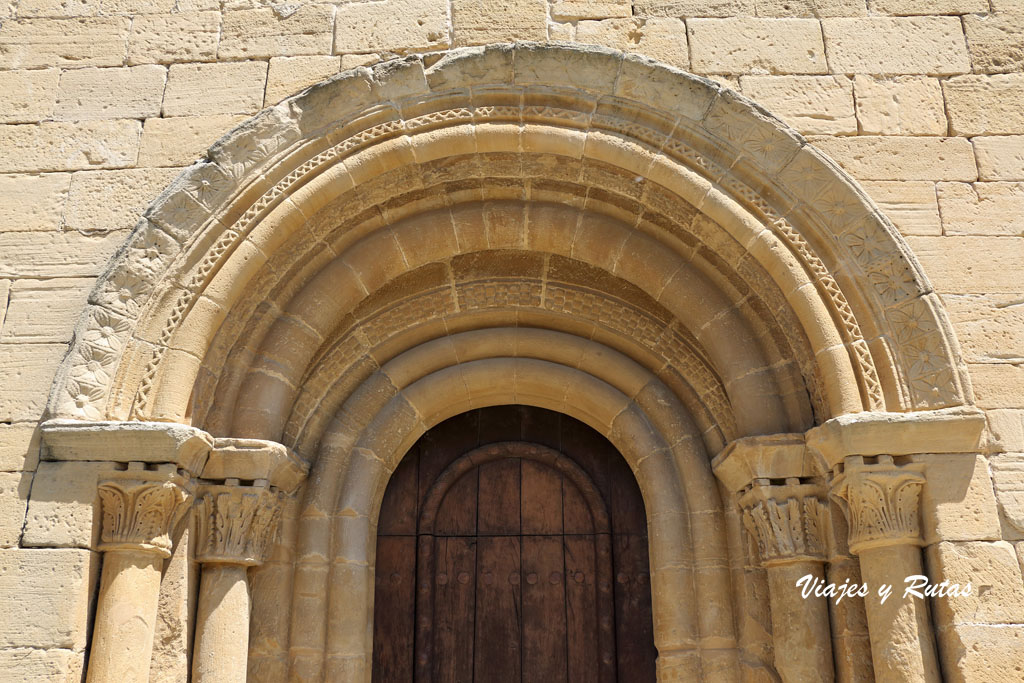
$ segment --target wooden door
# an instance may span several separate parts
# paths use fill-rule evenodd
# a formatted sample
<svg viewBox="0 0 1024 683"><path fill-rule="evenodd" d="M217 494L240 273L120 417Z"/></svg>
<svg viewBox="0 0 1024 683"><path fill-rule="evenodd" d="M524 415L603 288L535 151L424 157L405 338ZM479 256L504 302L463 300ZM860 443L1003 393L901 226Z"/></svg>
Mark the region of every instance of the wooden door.
<svg viewBox="0 0 1024 683"><path fill-rule="evenodd" d="M639 491L627 465L607 442L581 424L548 411L503 406L457 417L430 431L405 458L388 485L379 522L376 574L373 681L475 683L654 681L654 655L644 511Z"/></svg>

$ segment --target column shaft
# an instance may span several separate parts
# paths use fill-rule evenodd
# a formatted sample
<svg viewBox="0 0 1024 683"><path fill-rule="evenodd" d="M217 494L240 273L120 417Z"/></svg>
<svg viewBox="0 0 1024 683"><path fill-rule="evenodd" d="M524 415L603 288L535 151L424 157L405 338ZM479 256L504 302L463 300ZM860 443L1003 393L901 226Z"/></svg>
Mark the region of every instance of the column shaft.
<svg viewBox="0 0 1024 683"><path fill-rule="evenodd" d="M203 567L200 587L193 667L193 680L197 683L245 683L246 677L250 611L250 599L247 578L247 567L236 564L207 564Z"/></svg>
<svg viewBox="0 0 1024 683"><path fill-rule="evenodd" d="M157 606L160 587L163 557L153 552L122 549L105 552L87 679L88 683L147 683L149 676Z"/></svg>
<svg viewBox="0 0 1024 683"><path fill-rule="evenodd" d="M832 650L829 636L830 628L827 598L811 595L803 600L797 582L802 577L809 574L815 579L824 580L823 563L808 561L798 561L786 564L769 566L765 569L768 576L774 646L776 653L776 669L785 683L802 683L808 681L828 683L834 680Z"/></svg>

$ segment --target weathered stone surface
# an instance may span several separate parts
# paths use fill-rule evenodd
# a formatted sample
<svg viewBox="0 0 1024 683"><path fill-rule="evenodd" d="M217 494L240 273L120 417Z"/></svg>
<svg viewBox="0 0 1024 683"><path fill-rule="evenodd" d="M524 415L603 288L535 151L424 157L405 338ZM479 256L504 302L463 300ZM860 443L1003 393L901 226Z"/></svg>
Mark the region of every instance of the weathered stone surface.
<svg viewBox="0 0 1024 683"><path fill-rule="evenodd" d="M848 17L863 16L867 14L866 0L756 0L756 15L766 17Z"/></svg>
<svg viewBox="0 0 1024 683"><path fill-rule="evenodd" d="M942 235L942 228L939 215L935 184L928 181L863 181L862 187L883 212L904 235Z"/></svg>
<svg viewBox="0 0 1024 683"><path fill-rule="evenodd" d="M163 104L163 116L188 116L218 114L252 114L262 108L268 66L266 62L238 62L215 64L177 64L170 66Z"/></svg>
<svg viewBox="0 0 1024 683"><path fill-rule="evenodd" d="M443 0L388 0L384 2L362 3L346 3L338 6L335 18L334 52L386 52L434 49L449 45L448 3ZM460 3L454 2L453 13Z"/></svg>
<svg viewBox="0 0 1024 683"><path fill-rule="evenodd" d="M164 63L213 60L217 54L217 44L220 33L220 13L213 11L179 12L172 14L144 14L134 17L128 42L128 64Z"/></svg>
<svg viewBox="0 0 1024 683"><path fill-rule="evenodd" d="M740 80L741 91L803 134L857 134L857 122L854 111L853 85L851 79L841 76L743 76Z"/></svg>
<svg viewBox="0 0 1024 683"><path fill-rule="evenodd" d="M928 547L927 554L929 567L946 580L964 586L970 581L972 588L971 595L932 599L932 607L939 622L957 625L975 623L1006 624L1024 621L1024 584L1015 550L1011 544L1005 541L989 542L949 542L943 541Z"/></svg>
<svg viewBox="0 0 1024 683"><path fill-rule="evenodd" d="M41 69L0 72L0 123L28 123L51 118L55 104L60 73L58 69Z"/></svg>
<svg viewBox="0 0 1024 683"><path fill-rule="evenodd" d="M455 45L460 46L524 40L541 41L547 39L547 2L543 0L525 0L514 4L498 0L451 0L451 18Z"/></svg>
<svg viewBox="0 0 1024 683"><path fill-rule="evenodd" d="M577 24L575 38L577 42L595 44L613 48L626 52L635 52L686 70L689 64L685 24L680 20L672 18L651 17L646 19L611 19L600 21L581 21Z"/></svg>
<svg viewBox="0 0 1024 683"><path fill-rule="evenodd" d="M834 159L857 180L950 180L973 181L977 179L977 169L970 141L960 138L952 138L885 136L831 137L812 137L812 143L823 152Z"/></svg>
<svg viewBox="0 0 1024 683"><path fill-rule="evenodd" d="M0 647L64 648L84 650L90 598L96 582L98 562L90 551L74 549L0 549L0 604L5 605L5 618L0 620Z"/></svg>
<svg viewBox="0 0 1024 683"><path fill-rule="evenodd" d="M989 11L989 6L987 0L873 0L872 7L874 12L898 15L942 15L953 14L984 13Z"/></svg>
<svg viewBox="0 0 1024 683"><path fill-rule="evenodd" d="M127 235L123 232L112 233L96 236L84 236L74 232L65 233L18 232L14 233L0 233L0 277L85 277L98 275L106 262Z"/></svg>
<svg viewBox="0 0 1024 683"><path fill-rule="evenodd" d="M345 54L341 55L341 69L342 71L365 65L372 64L381 61L381 56L375 53L367 54Z"/></svg>
<svg viewBox="0 0 1024 683"><path fill-rule="evenodd" d="M1024 408L1024 369L1019 366L1005 363L970 363L969 369L976 401L978 406L985 409L994 408Z"/></svg>
<svg viewBox="0 0 1024 683"><path fill-rule="evenodd" d="M67 649L39 649L31 648L20 648L0 649L0 671L5 671L5 676L10 683L34 683L40 681L55 683L80 683L84 675L84 652L78 652Z"/></svg>
<svg viewBox="0 0 1024 683"><path fill-rule="evenodd" d="M137 155L141 124L134 120L113 120L109 121L63 122L46 122L34 125L29 124L0 126L0 172L32 172L74 170L94 168L116 168L134 165Z"/></svg>
<svg viewBox="0 0 1024 683"><path fill-rule="evenodd" d="M294 12L281 13L277 9L265 8L223 12L220 42L216 52L220 60L268 57L283 55L308 55L329 53L332 47L334 6L327 4L298 5Z"/></svg>
<svg viewBox="0 0 1024 683"><path fill-rule="evenodd" d="M0 204L0 231L50 231L60 229L71 175L59 173L38 175L0 175L0 197L5 198Z"/></svg>
<svg viewBox="0 0 1024 683"><path fill-rule="evenodd" d="M103 4L102 0L19 0L17 14L21 18L92 16L100 14Z"/></svg>
<svg viewBox="0 0 1024 683"><path fill-rule="evenodd" d="M1024 136L992 136L974 138L972 142L976 153L980 180L1024 180Z"/></svg>
<svg viewBox="0 0 1024 683"><path fill-rule="evenodd" d="M35 476L26 519L23 543L24 547L41 547L56 548L65 547L94 548L99 539L100 511L97 485L98 479L103 473L113 470L111 463L97 462L41 462Z"/></svg>
<svg viewBox="0 0 1024 683"><path fill-rule="evenodd" d="M755 0L633 0L635 14L641 15L665 16L682 18L693 17L729 17L737 15L752 15L755 11Z"/></svg>
<svg viewBox="0 0 1024 683"><path fill-rule="evenodd" d="M1003 518L1012 530L1018 534L1024 535L1024 457L1019 453L1005 453L994 456L991 460L992 475L996 497L999 503L999 508Z"/></svg>
<svg viewBox="0 0 1024 683"><path fill-rule="evenodd" d="M139 166L159 167L164 166L184 166L202 156L210 145L248 117L242 115L220 115L147 119L142 132L139 153Z"/></svg>
<svg viewBox="0 0 1024 683"><path fill-rule="evenodd" d="M1024 238L1012 237L936 237L915 236L907 238L915 254L939 291L943 293L1007 293L1020 292L1019 275L1014 264L1024 257Z"/></svg>
<svg viewBox="0 0 1024 683"><path fill-rule="evenodd" d="M265 95L264 106L270 106L341 71L341 58L337 56L300 56L298 57L277 57L270 60L267 85Z"/></svg>
<svg viewBox="0 0 1024 683"><path fill-rule="evenodd" d="M67 348L67 344L0 344L0 373L5 379L4 391L0 396L0 421L18 421L35 420L40 417L45 406L47 395L45 387L49 387L55 372Z"/></svg>
<svg viewBox="0 0 1024 683"><path fill-rule="evenodd" d="M900 135L944 135L948 131L942 91L937 79L914 76L903 76L884 80L858 75L854 80L857 116L861 134Z"/></svg>
<svg viewBox="0 0 1024 683"><path fill-rule="evenodd" d="M931 544L940 541L972 541L976 540L995 541L1001 539L1001 529L987 459L981 455L954 454L950 455L927 455L914 458L926 464L928 481L922 492L921 507L924 543Z"/></svg>
<svg viewBox="0 0 1024 683"><path fill-rule="evenodd" d="M190 635L194 633L195 593L198 580L197 566L191 559L189 550L191 541L190 529L186 529L178 540L174 552L162 574L150 676L151 683L176 683L189 678Z"/></svg>
<svg viewBox="0 0 1024 683"><path fill-rule="evenodd" d="M38 463L39 449L39 433L35 422L30 423L0 424L0 471L33 471Z"/></svg>
<svg viewBox="0 0 1024 683"><path fill-rule="evenodd" d="M1013 409L993 409L985 412L993 442L993 449L997 451L1020 453L1024 452L1024 411Z"/></svg>
<svg viewBox="0 0 1024 683"><path fill-rule="evenodd" d="M977 294L973 295L947 295L943 298L965 357L969 362L984 363L1017 362L1024 358L1024 308L1018 295ZM1024 443L1019 448L1024 452Z"/></svg>
<svg viewBox="0 0 1024 683"><path fill-rule="evenodd" d="M943 655L943 677L951 683L967 683L979 681L1017 681L1021 675L1021 663L1024 659L1024 626L985 625L979 624L971 625L966 624L938 630L938 639Z"/></svg>
<svg viewBox="0 0 1024 683"><path fill-rule="evenodd" d="M166 68L156 65L140 66L108 69L90 68L65 71L61 76L59 93L54 118L66 120L78 120L104 118L140 118L159 115L166 77Z"/></svg>
<svg viewBox="0 0 1024 683"><path fill-rule="evenodd" d="M960 20L956 17L866 17L823 19L822 24L830 69L839 73L944 75L970 72L970 64Z"/></svg>
<svg viewBox="0 0 1024 683"><path fill-rule="evenodd" d="M10 548L18 545L25 521L26 508L33 477L31 473L25 472L0 472L0 548Z"/></svg>
<svg viewBox="0 0 1024 683"><path fill-rule="evenodd" d="M973 67L975 72L992 73L1003 73L1024 70L1024 14L987 14L964 16L964 26Z"/></svg>
<svg viewBox="0 0 1024 683"><path fill-rule="evenodd" d="M1024 133L1024 110L1018 104L1024 96L1024 74L999 74L990 76L967 75L949 79L943 83L951 129L954 134L968 136Z"/></svg>
<svg viewBox="0 0 1024 683"><path fill-rule="evenodd" d="M551 18L559 20L599 19L621 17L629 17L633 14L630 0L554 0L551 6Z"/></svg>
<svg viewBox="0 0 1024 683"><path fill-rule="evenodd" d="M690 45L692 70L699 73L767 73L822 74L828 72L820 27L817 21L806 19L763 19L748 17L723 19L695 19L687 22L688 41Z"/></svg>
<svg viewBox="0 0 1024 683"><path fill-rule="evenodd" d="M57 66L120 66L124 60L131 21L130 17L90 17L86 18L51 19L31 19L6 21L0 28L0 68L6 69L23 68L39 68Z"/></svg>
<svg viewBox="0 0 1024 683"><path fill-rule="evenodd" d="M948 235L1024 235L1024 183L996 182L981 182L973 184L957 183L938 183L937 188L938 198L944 232Z"/></svg>
<svg viewBox="0 0 1024 683"><path fill-rule="evenodd" d="M86 234L96 234L133 228L146 208L179 173L179 168L144 168L113 171L86 171L73 174L69 194L69 208L65 215L65 227Z"/></svg>
<svg viewBox="0 0 1024 683"><path fill-rule="evenodd" d="M23 343L70 342L73 330L94 280L90 278L56 278L44 280L18 279L12 284L7 317L0 336L0 343Z"/></svg>

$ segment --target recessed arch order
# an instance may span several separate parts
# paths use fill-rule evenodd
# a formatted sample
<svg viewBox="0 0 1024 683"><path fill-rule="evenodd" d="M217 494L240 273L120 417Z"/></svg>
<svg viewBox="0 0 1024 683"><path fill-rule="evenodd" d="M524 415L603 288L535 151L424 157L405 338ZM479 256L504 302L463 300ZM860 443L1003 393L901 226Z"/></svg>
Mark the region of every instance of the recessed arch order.
<svg viewBox="0 0 1024 683"><path fill-rule="evenodd" d="M155 202L97 283L50 395L49 415L65 419L187 421L216 435L285 442L313 467L280 549L255 583L290 593L302 628L255 605L252 656L266 670L355 681L368 668L375 517L387 478L414 439L451 414L498 403L525 403L572 414L607 435L628 460L643 490L652 528L652 584L660 671L725 671L737 664L723 509L707 457L741 436L802 431L831 417L868 410L907 412L969 404L970 386L941 304L895 229L848 176L779 121L733 91L649 60L596 47L520 44L451 50L352 69L266 110L221 139ZM722 607L698 613L681 598L697 591Z"/></svg>

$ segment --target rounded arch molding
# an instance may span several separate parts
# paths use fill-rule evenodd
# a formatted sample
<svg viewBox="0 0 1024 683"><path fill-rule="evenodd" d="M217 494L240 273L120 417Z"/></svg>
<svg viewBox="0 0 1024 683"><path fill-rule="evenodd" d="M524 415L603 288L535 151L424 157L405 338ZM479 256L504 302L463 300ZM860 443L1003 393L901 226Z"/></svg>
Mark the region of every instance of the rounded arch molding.
<svg viewBox="0 0 1024 683"><path fill-rule="evenodd" d="M811 422L862 410L914 411L971 403L969 383L942 306L901 238L852 180L790 129L746 99L711 82L638 57L597 48L520 44L461 49L400 59L346 72L264 111L220 140L155 202L97 283L50 395L49 415L63 418L183 420L191 409L189 397L219 328L265 264L295 271L297 261L275 260L281 250L296 249L296 233L343 256L352 239L317 231L319 211L340 200L359 214L361 235L431 209L446 209L471 197L486 205L496 197L543 199L615 219L647 246L673 245L680 258L655 273L668 279L703 254L726 253L720 290L731 293L734 306L771 304L742 290L765 276L799 330L797 345L805 345L804 367L792 371L812 396ZM529 187L510 182L490 195L479 186L523 173L533 156L581 170L576 179L531 161ZM716 229L688 243L672 226L683 205ZM596 252L579 258L644 289L642 278L630 276L622 248L602 262ZM485 217L486 247L530 248L525 237L514 234L506 245ZM456 169L462 159L483 158L474 170ZM762 352L769 367L786 344ZM633 189L621 179L635 177Z"/></svg>

